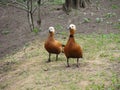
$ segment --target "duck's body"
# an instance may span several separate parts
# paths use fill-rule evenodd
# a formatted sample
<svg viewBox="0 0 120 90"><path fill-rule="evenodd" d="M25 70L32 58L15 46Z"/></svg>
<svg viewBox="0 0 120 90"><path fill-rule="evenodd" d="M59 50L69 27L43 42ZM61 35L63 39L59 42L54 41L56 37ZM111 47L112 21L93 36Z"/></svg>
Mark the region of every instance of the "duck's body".
<svg viewBox="0 0 120 90"><path fill-rule="evenodd" d="M52 37L49 37L45 43L45 48L49 53L58 54L62 51L62 44L56 40Z"/></svg>
<svg viewBox="0 0 120 90"><path fill-rule="evenodd" d="M81 45L79 45L75 42L74 37L69 37L69 39L64 49L65 54L67 58L82 58L82 50L80 46Z"/></svg>

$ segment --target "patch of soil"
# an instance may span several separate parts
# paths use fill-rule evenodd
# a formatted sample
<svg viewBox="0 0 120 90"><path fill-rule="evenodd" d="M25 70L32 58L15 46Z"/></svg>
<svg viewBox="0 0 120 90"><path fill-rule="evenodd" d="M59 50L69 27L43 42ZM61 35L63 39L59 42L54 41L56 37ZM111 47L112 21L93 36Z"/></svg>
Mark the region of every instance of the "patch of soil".
<svg viewBox="0 0 120 90"><path fill-rule="evenodd" d="M80 33L88 34L93 33L116 33L120 33L120 30L114 28L113 25L114 24L118 22L118 19L120 19L120 10L119 8L115 9L112 9L112 5L116 5L120 7L120 1L118 0L111 1L109 0L100 0L99 3L100 4L95 4L99 2L95 1L97 0L93 0L93 1L92 5L84 9L77 10L73 10L69 15L64 14L66 13L61 9L57 9L62 7L62 5L43 5L41 8L41 16L42 20L41 31L37 36L42 40L41 41L45 39L43 38L46 38L48 27L51 26L57 27L58 25L63 27L64 28L60 30L56 30L56 32L66 31L66 27L71 23L74 23L77 27L77 32ZM0 58L12 52L13 53L14 51L19 49L25 45L25 43L26 43L35 39L36 37L35 33L31 33L28 24L26 14L26 12L18 9L14 7L6 6L0 6ZM111 18L106 19L100 23L96 23L96 18L104 18L104 16L108 13L115 13L116 15L111 17ZM83 20L85 18L90 18L90 22L88 23L84 23ZM34 16L34 18L37 18L37 11ZM112 22L112 24L107 24L107 22ZM35 23L36 25L36 22Z"/></svg>

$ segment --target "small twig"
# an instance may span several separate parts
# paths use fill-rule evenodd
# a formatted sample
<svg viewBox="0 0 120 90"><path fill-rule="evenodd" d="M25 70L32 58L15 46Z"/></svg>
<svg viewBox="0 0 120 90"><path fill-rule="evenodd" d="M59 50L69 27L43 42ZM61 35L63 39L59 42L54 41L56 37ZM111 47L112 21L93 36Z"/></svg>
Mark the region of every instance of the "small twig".
<svg viewBox="0 0 120 90"><path fill-rule="evenodd" d="M32 12L32 14L36 11L37 7L35 7Z"/></svg>
<svg viewBox="0 0 120 90"><path fill-rule="evenodd" d="M47 2L49 1L45 1L40 4L43 5Z"/></svg>
<svg viewBox="0 0 120 90"><path fill-rule="evenodd" d="M16 1L11 4L16 4L21 6L25 8L27 8L26 5L23 4Z"/></svg>
<svg viewBox="0 0 120 90"><path fill-rule="evenodd" d="M17 6L10 3L6 4L9 6L12 6L25 11L28 12L28 10L24 8L20 7Z"/></svg>

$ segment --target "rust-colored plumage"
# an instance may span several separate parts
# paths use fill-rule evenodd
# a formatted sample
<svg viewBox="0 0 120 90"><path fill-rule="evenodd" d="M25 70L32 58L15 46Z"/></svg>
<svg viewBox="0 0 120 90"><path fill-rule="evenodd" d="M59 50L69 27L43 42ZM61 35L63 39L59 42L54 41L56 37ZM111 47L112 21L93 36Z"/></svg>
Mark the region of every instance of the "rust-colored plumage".
<svg viewBox="0 0 120 90"><path fill-rule="evenodd" d="M80 66L78 65L79 63L79 58L82 58L83 57L82 50L80 46L80 45L75 42L74 35L76 28L76 26L74 24L70 24L69 28L70 32L69 40L68 41L64 48L64 52L67 59L67 66L69 67L70 66L69 63L69 58L77 58L77 66Z"/></svg>
<svg viewBox="0 0 120 90"><path fill-rule="evenodd" d="M47 51L49 54L48 62L50 62L51 61L50 56L51 58L51 54L56 54L56 60L58 60L58 55L62 52L63 48L61 43L58 41L54 39L54 31L55 33L54 27L49 27L49 34L48 38L45 42L44 46Z"/></svg>

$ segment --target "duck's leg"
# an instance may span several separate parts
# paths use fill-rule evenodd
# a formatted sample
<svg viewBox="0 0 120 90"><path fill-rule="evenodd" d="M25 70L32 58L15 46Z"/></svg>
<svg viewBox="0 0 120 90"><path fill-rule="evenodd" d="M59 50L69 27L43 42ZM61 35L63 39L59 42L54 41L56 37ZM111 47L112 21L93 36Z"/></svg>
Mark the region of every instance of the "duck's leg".
<svg viewBox="0 0 120 90"><path fill-rule="evenodd" d="M70 67L69 62L69 58L67 58L67 67Z"/></svg>
<svg viewBox="0 0 120 90"><path fill-rule="evenodd" d="M77 58L77 67L79 67L79 58Z"/></svg>
<svg viewBox="0 0 120 90"><path fill-rule="evenodd" d="M49 53L48 63L49 62L51 62L51 58L49 57L51 57L51 53Z"/></svg>
<svg viewBox="0 0 120 90"><path fill-rule="evenodd" d="M56 54L56 62L58 59L58 54Z"/></svg>

